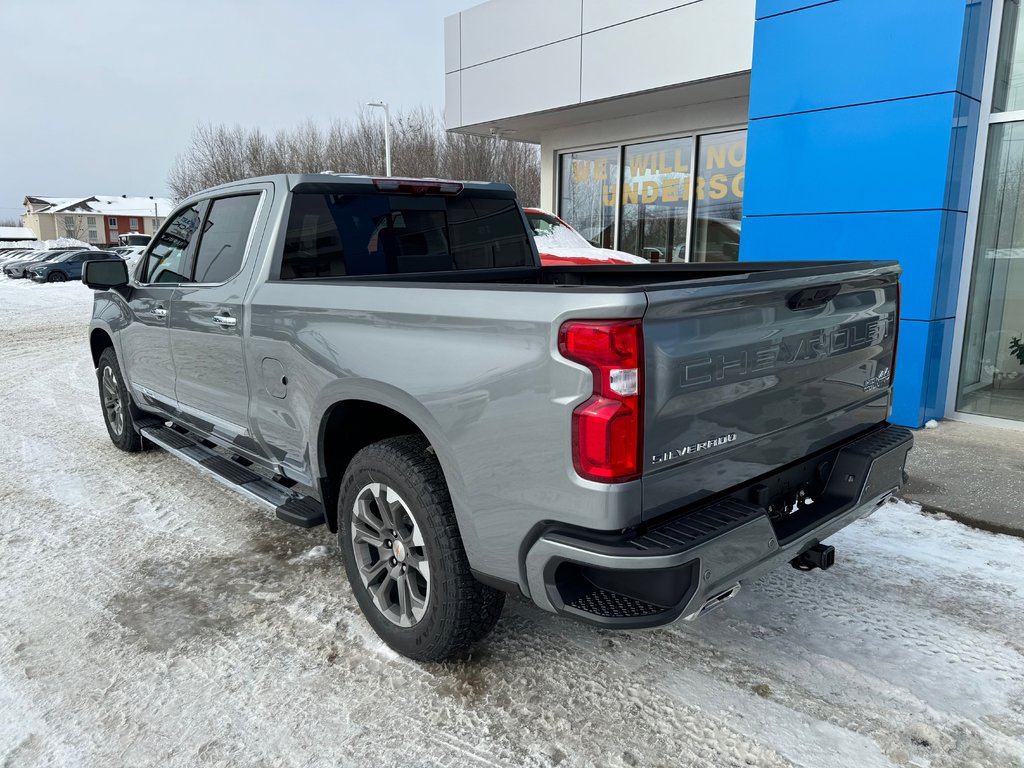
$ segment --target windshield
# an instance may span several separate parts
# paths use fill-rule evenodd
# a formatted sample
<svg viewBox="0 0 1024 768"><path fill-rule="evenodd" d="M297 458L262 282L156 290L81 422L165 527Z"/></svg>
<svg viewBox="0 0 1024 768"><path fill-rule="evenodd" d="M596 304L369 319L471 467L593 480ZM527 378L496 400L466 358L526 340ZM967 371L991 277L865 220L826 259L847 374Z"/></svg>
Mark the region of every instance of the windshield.
<svg viewBox="0 0 1024 768"><path fill-rule="evenodd" d="M526 216L533 232L538 241L538 247L591 248L592 244L553 215L536 212L526 212Z"/></svg>

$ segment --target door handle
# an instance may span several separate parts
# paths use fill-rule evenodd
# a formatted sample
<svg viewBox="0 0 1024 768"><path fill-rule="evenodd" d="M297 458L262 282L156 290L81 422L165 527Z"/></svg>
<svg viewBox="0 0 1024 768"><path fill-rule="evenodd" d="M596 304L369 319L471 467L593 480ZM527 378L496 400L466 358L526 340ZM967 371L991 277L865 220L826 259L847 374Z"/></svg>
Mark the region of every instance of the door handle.
<svg viewBox="0 0 1024 768"><path fill-rule="evenodd" d="M152 310L153 315L158 318L165 318L168 314L167 310L161 307L157 307Z"/></svg>
<svg viewBox="0 0 1024 768"><path fill-rule="evenodd" d="M213 322L225 328L232 328L236 326L238 320L228 315L215 315L213 318Z"/></svg>

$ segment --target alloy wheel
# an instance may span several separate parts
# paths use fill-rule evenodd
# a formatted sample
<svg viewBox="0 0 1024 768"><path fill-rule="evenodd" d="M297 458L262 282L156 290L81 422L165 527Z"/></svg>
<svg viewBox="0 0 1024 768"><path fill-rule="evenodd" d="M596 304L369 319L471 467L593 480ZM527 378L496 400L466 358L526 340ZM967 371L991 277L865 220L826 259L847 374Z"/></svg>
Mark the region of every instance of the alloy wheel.
<svg viewBox="0 0 1024 768"><path fill-rule="evenodd" d="M361 580L377 609L393 623L403 627L412 627L424 617L430 598L430 573L422 531L407 504L395 490L383 483L374 482L362 487L355 499L350 533L353 549Z"/></svg>
<svg viewBox="0 0 1024 768"><path fill-rule="evenodd" d="M115 434L121 435L124 429L124 412L116 375L110 366L105 366L102 373L102 392L104 412L108 423Z"/></svg>

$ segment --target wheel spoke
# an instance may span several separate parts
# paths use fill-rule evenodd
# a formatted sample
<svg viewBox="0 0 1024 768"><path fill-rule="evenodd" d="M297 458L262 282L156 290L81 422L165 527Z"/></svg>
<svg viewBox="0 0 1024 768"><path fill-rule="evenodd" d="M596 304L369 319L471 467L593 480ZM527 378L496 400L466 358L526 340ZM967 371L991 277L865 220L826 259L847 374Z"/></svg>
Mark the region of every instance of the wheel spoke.
<svg viewBox="0 0 1024 768"><path fill-rule="evenodd" d="M379 549L383 548L384 544L384 540L379 531L375 529L369 521L361 520L357 521L353 521L353 542L359 544L364 544Z"/></svg>
<svg viewBox="0 0 1024 768"><path fill-rule="evenodd" d="M396 526L395 515L392 506L393 501L398 496L387 486L379 483L376 498L378 510L385 527L390 530L395 530Z"/></svg>
<svg viewBox="0 0 1024 768"><path fill-rule="evenodd" d="M407 557L406 564L417 572L429 583L429 563L426 557L411 551Z"/></svg>
<svg viewBox="0 0 1024 768"><path fill-rule="evenodd" d="M360 566L360 571L365 583L369 583L374 582L381 573L386 571L388 560L382 559L375 562Z"/></svg>
<svg viewBox="0 0 1024 768"><path fill-rule="evenodd" d="M414 622L411 603L411 597L409 585L409 581L406 574L401 574L397 581L400 616L404 625L411 626Z"/></svg>

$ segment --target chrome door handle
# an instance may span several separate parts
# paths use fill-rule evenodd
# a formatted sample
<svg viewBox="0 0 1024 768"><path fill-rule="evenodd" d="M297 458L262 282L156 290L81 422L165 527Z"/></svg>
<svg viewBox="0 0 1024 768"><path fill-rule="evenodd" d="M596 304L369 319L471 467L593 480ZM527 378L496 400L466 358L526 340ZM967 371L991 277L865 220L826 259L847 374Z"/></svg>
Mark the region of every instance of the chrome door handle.
<svg viewBox="0 0 1024 768"><path fill-rule="evenodd" d="M161 319L166 317L168 313L166 309L159 307L152 309L153 316Z"/></svg>
<svg viewBox="0 0 1024 768"><path fill-rule="evenodd" d="M214 323L226 328L232 328L236 326L237 320L231 316L225 315L215 315L213 318Z"/></svg>

